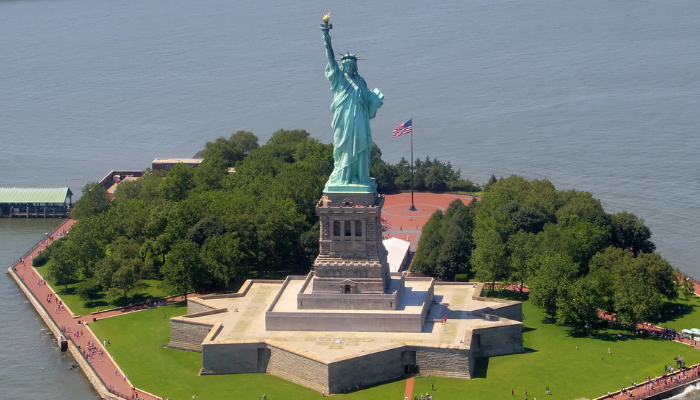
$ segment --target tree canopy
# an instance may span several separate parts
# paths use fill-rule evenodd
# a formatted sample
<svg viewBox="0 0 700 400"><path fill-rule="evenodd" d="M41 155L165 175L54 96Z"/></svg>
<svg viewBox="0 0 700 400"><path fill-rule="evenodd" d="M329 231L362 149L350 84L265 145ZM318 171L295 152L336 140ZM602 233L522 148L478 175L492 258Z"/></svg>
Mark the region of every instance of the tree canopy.
<svg viewBox="0 0 700 400"><path fill-rule="evenodd" d="M88 184L76 206L76 217L81 217L66 238L59 241L66 250L53 250L51 274L62 285L81 279L90 282L81 284L81 293L87 298L94 295L96 285L109 292L127 296L144 286L143 279L159 279L168 293L179 294L201 290L226 289L248 277L278 277L288 274L308 271L318 252L318 219L314 208L333 165L332 146L321 143L302 130L281 130L274 133L266 145L259 147L257 136L241 130L230 137L207 143L201 153L206 158L197 168L178 163L168 172L146 171L140 179L119 183L112 202L106 201L104 189L97 183Z"/></svg>
<svg viewBox="0 0 700 400"><path fill-rule="evenodd" d="M457 271L490 284L491 290L500 282L516 282L529 288L531 300L556 318L557 323L583 326L597 319L598 310L616 312L622 324L631 327L638 321L650 320L658 314L664 300L674 300L678 294L677 272L655 250L650 231L642 219L627 211L611 214L605 212L600 202L589 193L572 190L558 190L547 180L529 181L517 176L497 179L492 175L482 200L470 207L470 223L461 225L461 229L448 228L448 214L435 213L425 226L413 264L413 269L428 275L444 278ZM462 238L461 251L456 251L448 244L458 242Z"/></svg>

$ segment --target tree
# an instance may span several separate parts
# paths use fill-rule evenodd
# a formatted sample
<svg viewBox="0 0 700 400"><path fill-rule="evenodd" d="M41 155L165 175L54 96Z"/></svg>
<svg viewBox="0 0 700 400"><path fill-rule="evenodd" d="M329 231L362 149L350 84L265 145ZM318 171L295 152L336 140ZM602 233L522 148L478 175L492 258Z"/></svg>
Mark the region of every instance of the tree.
<svg viewBox="0 0 700 400"><path fill-rule="evenodd" d="M207 215L202 218L193 226L189 229L185 237L186 239L194 242L200 246L203 245L208 238L225 233L225 227L222 221L213 215Z"/></svg>
<svg viewBox="0 0 700 400"><path fill-rule="evenodd" d="M547 224L542 232L537 235L538 249L539 253L554 252L565 254L573 260L579 267L580 276L588 274L588 265L591 258L595 254L610 244L610 235L607 227L600 227L591 223L572 219L565 224Z"/></svg>
<svg viewBox="0 0 700 400"><path fill-rule="evenodd" d="M371 152L370 175L374 178L377 185L377 190L381 193L389 193L397 190L396 179L399 174L398 169L384 162L381 157L382 153L376 143L373 143Z"/></svg>
<svg viewBox="0 0 700 400"><path fill-rule="evenodd" d="M186 198L190 190L194 187L194 183L193 179L194 175L194 167L179 163L173 166L161 183L160 190L163 198L174 201L181 201Z"/></svg>
<svg viewBox="0 0 700 400"><path fill-rule="evenodd" d="M490 293L494 292L496 282L504 280L508 277L508 261L507 248L498 232L494 229L483 231L474 231L474 239L477 244L472 254L472 262L478 280L491 283Z"/></svg>
<svg viewBox="0 0 700 400"><path fill-rule="evenodd" d="M566 255L555 253L556 254L538 256L536 260L537 267L534 275L530 280L529 286L531 291L530 298L533 304L544 308L550 315L555 315L567 289L573 283L578 271L576 264Z"/></svg>
<svg viewBox="0 0 700 400"><path fill-rule="evenodd" d="M71 228L71 235L65 238L67 248L71 255L71 259L84 278L91 278L93 275L95 263L105 255L104 250L103 243L100 239L101 233L94 230L102 226L96 222L95 218L80 221Z"/></svg>
<svg viewBox="0 0 700 400"><path fill-rule="evenodd" d="M414 258L411 266L411 270L421 273L425 275L432 276L437 268L437 262L442 242L441 229L444 216L440 210L436 210L423 227L422 232Z"/></svg>
<svg viewBox="0 0 700 400"><path fill-rule="evenodd" d="M650 229L644 224L644 220L629 212L625 211L611 215L612 239L613 245L619 248L627 249L631 249L635 256L641 252L648 253L655 251L655 244L650 241L651 233Z"/></svg>
<svg viewBox="0 0 700 400"><path fill-rule="evenodd" d="M589 222L601 227L610 225L610 217L604 210L600 201L594 198L591 193L582 191L569 190L558 192L558 198L562 203L561 207L556 210L556 219L558 224L569 224L572 220Z"/></svg>
<svg viewBox="0 0 700 400"><path fill-rule="evenodd" d="M137 290L146 289L149 285L141 280L142 278L146 269L147 269L143 262L136 259L131 259L122 264L112 275L111 282L110 292L115 293L120 291L124 298L128 298L129 294Z"/></svg>
<svg viewBox="0 0 700 400"><path fill-rule="evenodd" d="M250 151L259 148L258 139L253 133L245 131L238 131L228 139L222 137L218 138L213 142L207 142L204 149L200 153L205 160L215 158L222 160L225 167L229 167L233 166L244 158Z"/></svg>
<svg viewBox="0 0 700 400"><path fill-rule="evenodd" d="M208 238L201 250L201 261L207 270L218 284L226 288L234 281L243 277L247 273L252 260L242 240L234 233L230 233L225 235L216 235ZM184 266L179 266L176 268L184 268Z"/></svg>
<svg viewBox="0 0 700 400"><path fill-rule="evenodd" d="M57 285L64 285L64 290L68 291L68 285L76 280L78 276L78 269L77 264L73 261L71 252L69 248L65 246L62 246L54 250L51 255L51 263L48 268L49 276Z"/></svg>
<svg viewBox="0 0 700 400"><path fill-rule="evenodd" d="M187 294L192 292L202 287L204 277L202 273L201 262L199 255L199 246L195 243L189 240L183 239L175 243L166 257L166 261L161 270L163 277L162 287L169 293L187 296Z"/></svg>
<svg viewBox="0 0 700 400"><path fill-rule="evenodd" d="M271 146L288 145L294 145L303 141L311 137L307 131L298 129L294 130L286 130L282 129L275 132L270 138L266 144Z"/></svg>
<svg viewBox="0 0 700 400"><path fill-rule="evenodd" d="M537 233L542 230L547 220L545 215L535 209L524 206L516 202L510 202L497 210L500 212L506 213L512 221L516 231L522 230L526 232Z"/></svg>
<svg viewBox="0 0 700 400"><path fill-rule="evenodd" d="M644 276L638 274L632 273L630 274L625 274L624 283L619 281L617 282L614 299L614 306L620 324L629 328L633 329L639 321L651 321L659 314L661 307L662 297L658 292L651 290L649 286L644 280Z"/></svg>
<svg viewBox="0 0 700 400"><path fill-rule="evenodd" d="M498 182L497 177L496 179L495 174L492 174L488 181L484 186L483 188L484 192L488 192L494 184Z"/></svg>
<svg viewBox="0 0 700 400"><path fill-rule="evenodd" d="M639 269L644 272L645 280L650 285L662 296L669 300L675 300L678 296L678 276L669 262L663 258L657 253L642 253L635 259L635 263L639 265Z"/></svg>
<svg viewBox="0 0 700 400"><path fill-rule="evenodd" d="M510 279L520 283L520 298L523 298L523 288L526 282L531 277L533 270L531 259L535 252L536 241L535 234L523 231L519 231L516 235L511 235L508 241L507 247L510 253Z"/></svg>
<svg viewBox="0 0 700 400"><path fill-rule="evenodd" d="M97 215L106 211L110 208L110 204L107 198L107 190L95 181L86 185L82 190L82 196L76 203L71 213L71 216L76 219L81 219Z"/></svg>
<svg viewBox="0 0 700 400"><path fill-rule="evenodd" d="M557 310L556 318L557 324L564 325L572 325L579 329L598 320L598 300L602 294L599 291L599 286L593 276L590 275L576 280L571 285L565 286L556 302Z"/></svg>
<svg viewBox="0 0 700 400"><path fill-rule="evenodd" d="M682 282L681 286L683 293L685 299L688 300L692 297L695 291L694 283L691 278L687 277L688 276L683 276Z"/></svg>
<svg viewBox="0 0 700 400"><path fill-rule="evenodd" d="M114 242L109 245L109 255L97 262L95 266L95 277L103 287L107 289L111 295L121 294L125 299L134 291L148 287L148 285L142 281L143 276L149 272L152 268L152 261L143 259L140 253L140 245L134 240L123 237L119 237Z"/></svg>
<svg viewBox="0 0 700 400"><path fill-rule="evenodd" d="M196 187L200 190L216 190L221 189L223 180L228 170L226 159L218 155L214 155L203 160L203 161L198 167L194 169L194 173L193 180Z"/></svg>
<svg viewBox="0 0 700 400"><path fill-rule="evenodd" d="M246 155L251 151L256 149L260 147L259 145L257 136L250 132L240 130L242 131L238 131L229 138L229 141L235 145L238 148L243 151Z"/></svg>
<svg viewBox="0 0 700 400"><path fill-rule="evenodd" d="M632 257L633 253L627 250L611 246L600 252L591 259L590 266L591 274L607 273L607 283L612 286L611 300L603 305L618 314L619 321L622 325L633 328L638 321L649 321L655 318L661 309L663 299L674 300L677 296L676 274L668 263L656 253L640 254L637 258Z"/></svg>
<svg viewBox="0 0 700 400"><path fill-rule="evenodd" d="M455 199L450 203L444 217L440 231L442 242L437 253L438 258L435 267L434 274L444 279L452 280L457 273L471 273L471 257L474 246L472 234L474 229L473 212L473 207L466 206L460 199Z"/></svg>
<svg viewBox="0 0 700 400"><path fill-rule="evenodd" d="M83 281L77 284L76 289L76 293L79 298L87 302L90 302L97 297L102 288L97 279L91 278Z"/></svg>

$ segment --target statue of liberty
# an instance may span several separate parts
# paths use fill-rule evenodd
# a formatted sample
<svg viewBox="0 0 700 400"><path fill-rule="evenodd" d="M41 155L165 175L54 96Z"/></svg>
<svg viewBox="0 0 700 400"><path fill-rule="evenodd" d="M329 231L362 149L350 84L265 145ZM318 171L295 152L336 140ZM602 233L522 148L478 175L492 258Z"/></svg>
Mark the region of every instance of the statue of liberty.
<svg viewBox="0 0 700 400"><path fill-rule="evenodd" d="M370 91L362 77L357 73L358 69L357 64L358 58L356 54L347 53L341 56L339 65L335 58L329 33L332 25L327 22L330 18L330 13L324 16L324 22L321 26L323 34L328 62L325 72L327 78L331 84L331 90L334 96L330 109L333 114L332 126L334 133L334 169L325 188L325 192L345 191L362 192L374 192L376 185L369 175L370 157L372 145L372 139L369 120L375 117L377 110L383 103L383 94L377 89Z"/></svg>

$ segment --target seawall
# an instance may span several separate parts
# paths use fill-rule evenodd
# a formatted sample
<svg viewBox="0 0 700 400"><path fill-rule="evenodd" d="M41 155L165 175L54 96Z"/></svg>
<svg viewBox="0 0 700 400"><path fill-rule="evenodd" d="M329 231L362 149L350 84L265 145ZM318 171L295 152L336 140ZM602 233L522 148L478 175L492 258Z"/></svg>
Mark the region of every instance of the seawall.
<svg viewBox="0 0 700 400"><path fill-rule="evenodd" d="M102 399L111 400L126 400L126 398L112 394L82 355L80 351L77 347L71 340L67 340L68 351L80 367L95 390ZM8 273L14 280L25 295L41 318L57 340L65 339L60 329L50 317L39 301L15 272L13 267L9 267Z"/></svg>

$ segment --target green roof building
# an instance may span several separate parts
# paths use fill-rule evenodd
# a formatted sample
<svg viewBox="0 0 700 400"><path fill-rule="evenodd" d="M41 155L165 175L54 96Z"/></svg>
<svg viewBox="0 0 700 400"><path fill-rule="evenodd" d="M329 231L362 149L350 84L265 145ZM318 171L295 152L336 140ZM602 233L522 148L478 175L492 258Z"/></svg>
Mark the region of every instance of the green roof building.
<svg viewBox="0 0 700 400"><path fill-rule="evenodd" d="M72 206L72 196L73 194L69 188L66 187L62 188L0 188L0 217L52 218L63 218L67 217Z"/></svg>

